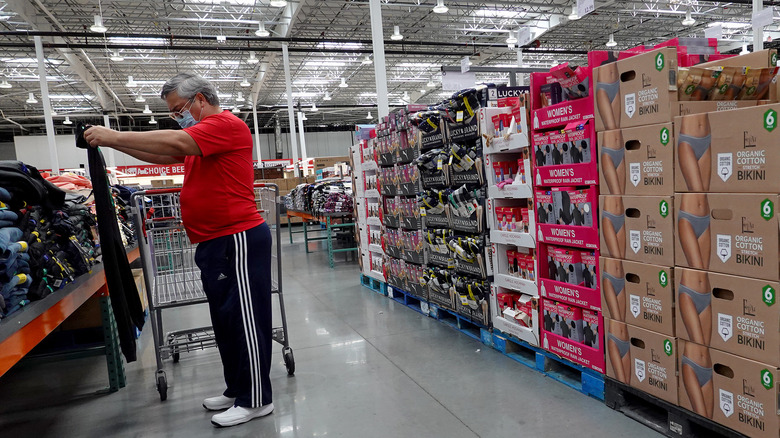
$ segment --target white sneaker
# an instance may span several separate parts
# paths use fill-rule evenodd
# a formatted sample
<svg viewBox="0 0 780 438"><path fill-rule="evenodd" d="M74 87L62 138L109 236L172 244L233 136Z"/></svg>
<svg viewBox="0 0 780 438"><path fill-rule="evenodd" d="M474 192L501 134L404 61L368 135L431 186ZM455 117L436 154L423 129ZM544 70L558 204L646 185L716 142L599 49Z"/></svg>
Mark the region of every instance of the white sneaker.
<svg viewBox="0 0 780 438"><path fill-rule="evenodd" d="M234 405L235 399L222 395L218 396L204 399L202 404L204 408L210 411L214 411L223 410L230 408Z"/></svg>
<svg viewBox="0 0 780 438"><path fill-rule="evenodd" d="M265 416L271 414L275 408L272 402L271 404L256 408L249 408L237 406L233 406L226 411L215 415L212 418L212 424L217 427L227 427L242 424L256 418Z"/></svg>

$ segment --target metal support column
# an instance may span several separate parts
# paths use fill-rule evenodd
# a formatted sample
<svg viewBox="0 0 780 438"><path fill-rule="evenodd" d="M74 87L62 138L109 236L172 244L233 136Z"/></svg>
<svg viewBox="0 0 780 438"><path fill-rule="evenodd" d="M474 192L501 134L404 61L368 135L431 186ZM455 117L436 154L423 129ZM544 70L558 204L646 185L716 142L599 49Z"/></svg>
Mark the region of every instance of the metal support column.
<svg viewBox="0 0 780 438"><path fill-rule="evenodd" d="M108 167L116 167L116 163L114 149L112 148L104 148L108 150ZM104 126L108 128L110 128L110 118L108 114L104 114L103 116Z"/></svg>
<svg viewBox="0 0 780 438"><path fill-rule="evenodd" d="M289 123L291 152L294 166L294 174L296 178L300 176L298 169L298 149L296 136L295 123L291 82L290 65L289 60L288 45L284 42L282 45L283 61L285 76L286 91Z"/></svg>
<svg viewBox="0 0 780 438"><path fill-rule="evenodd" d="M59 174L60 169L55 139L55 134L52 116L51 106L48 89L47 78L42 42L40 36L34 36L34 41L36 52L41 93L47 135L47 139L51 164L52 174Z"/></svg>
<svg viewBox="0 0 780 438"><path fill-rule="evenodd" d="M259 166L261 165L262 157L260 142L260 137L258 124L257 111L257 106L256 102L252 102L253 123L254 127L254 137L257 157L258 165Z"/></svg>
<svg viewBox="0 0 780 438"><path fill-rule="evenodd" d="M115 392L126 386L126 380L125 369L119 345L116 322L111 305L110 297L107 292L100 293L100 305L104 337L105 349L108 370L109 382L109 392Z"/></svg>
<svg viewBox="0 0 780 438"><path fill-rule="evenodd" d="M763 27L759 26L754 23L753 26L753 52L763 50ZM753 16L762 11L763 9L763 0L752 0L753 10Z"/></svg>
<svg viewBox="0 0 780 438"><path fill-rule="evenodd" d="M308 157L306 148L304 128L304 123L303 125L305 115L302 111L298 111L298 127L300 138L301 155L302 163L302 172L304 177L308 175L308 167L306 161Z"/></svg>
<svg viewBox="0 0 780 438"><path fill-rule="evenodd" d="M374 60L373 64L374 66L377 96L378 112L378 117L381 118L389 115L389 109L384 46L384 37L382 23L381 5L379 0L369 0Z"/></svg>

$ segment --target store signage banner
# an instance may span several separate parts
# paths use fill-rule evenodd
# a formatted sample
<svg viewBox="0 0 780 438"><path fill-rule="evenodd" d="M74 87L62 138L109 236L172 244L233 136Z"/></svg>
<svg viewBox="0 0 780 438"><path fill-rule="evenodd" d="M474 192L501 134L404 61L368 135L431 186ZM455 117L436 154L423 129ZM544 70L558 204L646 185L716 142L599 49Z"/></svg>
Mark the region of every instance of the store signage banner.
<svg viewBox="0 0 780 438"><path fill-rule="evenodd" d="M461 63L461 73L465 73L469 71L470 67L470 61L468 56L462 58Z"/></svg>
<svg viewBox="0 0 780 438"><path fill-rule="evenodd" d="M128 166L118 166L117 170L121 172L134 175L138 177L146 177L163 176L180 175L184 175L184 164L178 165L150 165Z"/></svg>
<svg viewBox="0 0 780 438"><path fill-rule="evenodd" d="M458 91L467 88L473 88L476 83L475 73L473 72L460 73L456 72L442 72L442 89L445 91Z"/></svg>
<svg viewBox="0 0 780 438"><path fill-rule="evenodd" d="M722 28L722 24L716 24L716 25L709 27L704 30L705 38L710 38L721 39L723 34Z"/></svg>
<svg viewBox="0 0 780 438"><path fill-rule="evenodd" d="M526 26L527 27L522 27L518 30L518 34L517 38L519 47L523 47L523 46L527 45L533 41L533 35L531 31L531 28Z"/></svg>
<svg viewBox="0 0 780 438"><path fill-rule="evenodd" d="M583 17L588 14L594 11L595 7L594 0L577 0L576 5L577 3L577 12L579 17Z"/></svg>
<svg viewBox="0 0 780 438"><path fill-rule="evenodd" d="M773 23L773 7L768 7L752 15L752 22L754 26L760 27L764 27L769 25Z"/></svg>

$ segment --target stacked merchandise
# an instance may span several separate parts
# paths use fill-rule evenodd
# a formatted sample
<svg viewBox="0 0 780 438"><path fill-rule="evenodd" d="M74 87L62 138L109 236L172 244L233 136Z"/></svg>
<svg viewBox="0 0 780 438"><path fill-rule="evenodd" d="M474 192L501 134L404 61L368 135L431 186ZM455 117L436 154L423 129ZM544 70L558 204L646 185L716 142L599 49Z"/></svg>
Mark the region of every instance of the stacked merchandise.
<svg viewBox="0 0 780 438"><path fill-rule="evenodd" d="M497 105L479 109L480 127L483 144L488 188L487 221L489 227L494 280L491 286L492 323L494 328L506 335L511 335L534 346L539 346L538 292L535 230L536 226L531 179L530 142L527 120L529 98L528 87L497 87Z"/></svg>
<svg viewBox="0 0 780 438"><path fill-rule="evenodd" d="M361 256L360 261L362 274L385 282L384 271L384 253L381 240L382 230L381 209L380 205L381 197L377 188L377 174L378 168L373 152L376 140L376 132L373 126L360 128L355 132L359 142L352 147L352 155L356 217L358 222Z"/></svg>
<svg viewBox="0 0 780 438"><path fill-rule="evenodd" d="M341 180L334 181L321 181L311 184L301 184L291 191L285 200L286 208L291 210L308 212L315 216L325 213L350 213L354 211L352 191L351 185Z"/></svg>
<svg viewBox="0 0 780 438"><path fill-rule="evenodd" d="M765 78L775 74L776 52L769 50L710 62L683 70L675 69L675 61L684 59L683 49L664 48L596 69L594 76L604 84L635 72L637 81L620 81L614 92L614 106L605 101L596 104L601 164L602 285L607 331L607 372L608 376L747 435L777 437L780 425L776 382L780 360L780 321L774 308L780 280L778 254L780 239L775 211L780 185L772 173L780 164L775 148L780 140L777 120L780 104L763 105L757 98L776 99L776 85ZM747 98L723 102L721 94Z"/></svg>
<svg viewBox="0 0 780 438"><path fill-rule="evenodd" d="M6 317L19 310L32 300L42 299L73 281L76 276L87 273L95 262L97 247L93 240L92 228L95 224L94 214L82 203L87 199L83 198L65 202L65 193L43 179L34 167L11 161L0 162L0 244L2 251L0 262L3 271L0 275L0 318Z"/></svg>
<svg viewBox="0 0 780 438"><path fill-rule="evenodd" d="M556 66L547 73L532 73L531 78L531 94L533 113L533 149L537 252L541 301L540 312L542 345L545 349L584 367L604 373L603 319L599 285L599 247L597 214L598 188L598 176L593 115L595 79L592 74L593 67L609 61L614 55L608 52L590 52L587 66L580 66L574 69L566 63Z"/></svg>
<svg viewBox="0 0 780 438"><path fill-rule="evenodd" d="M366 179L370 187L377 187L381 196L377 212L382 224L381 231L371 228L372 243L376 242L375 237L381 237L381 250L385 254L383 262L387 284L424 301L428 300L428 292L420 283L426 261L423 240L423 222L418 205L418 196L422 191L420 174L413 162L420 154L418 129L410 123L409 112L421 107L409 106L387 116L376 127L376 136L367 154L373 153L373 159L379 167ZM371 217L377 217L372 210ZM371 208L377 207L372 201Z"/></svg>
<svg viewBox="0 0 780 438"><path fill-rule="evenodd" d="M424 240L428 257L428 269L423 278L431 304L455 313L482 326L490 326L490 291L488 279L492 272L487 255L487 226L485 222L486 183L484 165L483 145L480 138L479 113L481 107L487 106L486 93L482 90L468 89L453 94L450 99L413 115L413 123L419 127L422 153L415 163L420 174L424 191L419 200L417 211L425 220Z"/></svg>

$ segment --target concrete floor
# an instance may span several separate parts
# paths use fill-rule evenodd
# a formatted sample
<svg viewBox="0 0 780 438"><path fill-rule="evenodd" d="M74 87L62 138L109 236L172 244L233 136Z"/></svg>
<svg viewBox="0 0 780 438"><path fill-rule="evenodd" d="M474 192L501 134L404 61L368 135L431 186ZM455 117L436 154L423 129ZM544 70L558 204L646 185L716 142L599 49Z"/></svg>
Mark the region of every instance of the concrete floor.
<svg viewBox="0 0 780 438"><path fill-rule="evenodd" d="M337 262L336 269L329 269L325 253L306 254L301 243L284 246L285 293L291 345L294 349L297 368L295 377L288 377L277 345L271 375L274 388L275 414L227 430L212 427L200 400L222 393L221 366L216 349L183 355L179 364L165 363L170 385L168 401L160 403L154 384L155 363L150 329L145 331L139 342L139 362L126 364L128 386L114 394L94 394L107 384L105 361L99 357L44 364L24 364L0 379L0 435L11 437L232 437L505 437L584 437L629 436L637 438L659 435L597 401L529 369L438 322L360 286L357 263ZM167 330L209 324L206 308L192 306L163 313Z"/></svg>

